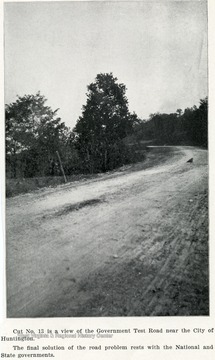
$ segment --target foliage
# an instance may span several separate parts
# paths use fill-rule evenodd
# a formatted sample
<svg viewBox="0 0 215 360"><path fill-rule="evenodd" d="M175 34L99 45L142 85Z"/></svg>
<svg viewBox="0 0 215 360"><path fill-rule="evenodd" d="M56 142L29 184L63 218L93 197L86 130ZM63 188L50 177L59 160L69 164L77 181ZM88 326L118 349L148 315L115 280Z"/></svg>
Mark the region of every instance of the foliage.
<svg viewBox="0 0 215 360"><path fill-rule="evenodd" d="M6 121L6 160L7 170L12 177L22 176L25 177L30 177L38 175L52 175L59 171L56 156L56 150L64 152L69 133L69 130L57 115L58 109L54 111L45 104L47 100L39 92L35 95L27 95L20 97L14 102L6 106L6 113L5 117Z"/></svg>
<svg viewBox="0 0 215 360"><path fill-rule="evenodd" d="M127 154L125 146L122 140L133 131L133 126L138 117L134 114L130 115L128 108L128 101L125 94L126 88L124 84L117 83L117 78L113 77L112 73L108 74L97 74L94 84L92 82L88 87L87 100L86 104L83 108L82 116L78 120L74 130L76 136L75 141L76 147L82 161L82 168L90 172L106 171L120 165L126 161Z"/></svg>

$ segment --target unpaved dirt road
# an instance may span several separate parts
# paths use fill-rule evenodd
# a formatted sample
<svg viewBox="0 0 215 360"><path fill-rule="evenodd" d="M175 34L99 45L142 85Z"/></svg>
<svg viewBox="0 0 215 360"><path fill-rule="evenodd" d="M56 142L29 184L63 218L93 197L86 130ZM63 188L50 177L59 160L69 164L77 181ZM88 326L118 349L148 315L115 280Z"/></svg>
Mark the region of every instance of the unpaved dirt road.
<svg viewBox="0 0 215 360"><path fill-rule="evenodd" d="M7 291L8 317L120 316L205 315L209 314L208 293L208 224L207 196L208 182L207 151L190 147L170 147L166 161L152 168L136 171L129 168L123 172L102 175L100 178L64 185L54 189L46 189L8 199L6 217L7 241ZM165 148L155 148L150 151L155 156ZM195 158L192 164L185 162L191 157Z"/></svg>

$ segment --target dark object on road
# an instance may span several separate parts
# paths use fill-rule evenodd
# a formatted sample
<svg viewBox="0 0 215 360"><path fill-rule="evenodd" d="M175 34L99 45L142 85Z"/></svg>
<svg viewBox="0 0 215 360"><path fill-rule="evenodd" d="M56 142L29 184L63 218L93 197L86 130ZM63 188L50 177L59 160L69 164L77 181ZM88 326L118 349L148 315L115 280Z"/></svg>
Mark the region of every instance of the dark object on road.
<svg viewBox="0 0 215 360"><path fill-rule="evenodd" d="M193 158L192 158L188 160L187 163L193 163Z"/></svg>

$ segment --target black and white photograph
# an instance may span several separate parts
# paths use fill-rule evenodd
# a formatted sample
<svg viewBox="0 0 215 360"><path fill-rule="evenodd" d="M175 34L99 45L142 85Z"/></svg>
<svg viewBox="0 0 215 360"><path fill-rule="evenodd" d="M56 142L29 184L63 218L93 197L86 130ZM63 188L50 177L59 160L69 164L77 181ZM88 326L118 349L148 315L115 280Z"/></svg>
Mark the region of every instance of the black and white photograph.
<svg viewBox="0 0 215 360"><path fill-rule="evenodd" d="M4 2L4 85L5 119L5 179L6 203L5 207L6 251L6 318L168 317L210 317L209 224L208 111L208 5L206 0L180 1L64 1Z"/></svg>

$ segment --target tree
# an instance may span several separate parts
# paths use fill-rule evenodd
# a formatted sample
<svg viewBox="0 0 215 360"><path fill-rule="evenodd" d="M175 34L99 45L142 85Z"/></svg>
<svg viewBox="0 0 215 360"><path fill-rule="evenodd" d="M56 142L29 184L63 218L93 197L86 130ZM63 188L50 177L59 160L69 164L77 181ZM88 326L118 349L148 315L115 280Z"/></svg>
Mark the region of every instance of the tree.
<svg viewBox="0 0 215 360"><path fill-rule="evenodd" d="M188 135L189 140L193 143L191 144L207 147L208 143L208 99L207 97L203 99L200 99L200 104L198 109L197 106L192 106L194 107L185 109L183 116L184 121L184 125Z"/></svg>
<svg viewBox="0 0 215 360"><path fill-rule="evenodd" d="M180 108L176 110L177 117L180 117L181 116L183 112L182 109L181 110Z"/></svg>
<svg viewBox="0 0 215 360"><path fill-rule="evenodd" d="M199 112L199 140L200 144L206 147L208 146L208 97L205 98L200 100L200 105L198 110Z"/></svg>
<svg viewBox="0 0 215 360"><path fill-rule="evenodd" d="M55 151L60 149L67 138L69 130L57 115L58 109L54 111L48 106L46 106L46 98L38 92L36 95L25 95L22 97L18 96L16 101L6 106L6 162L7 166L11 171L13 177L20 176L30 177L30 176L50 174L50 163L52 163L56 157Z"/></svg>
<svg viewBox="0 0 215 360"><path fill-rule="evenodd" d="M117 83L117 79L111 74L106 73L97 75L94 83L91 83L88 87L87 100L86 104L83 108L82 116L78 120L74 130L76 137L76 146L81 157L84 168L91 172L100 171L105 171L120 164L126 156L122 141L126 136L132 132L134 120L136 122L136 114L130 115L128 108L128 101L125 94L126 88L124 84Z"/></svg>

